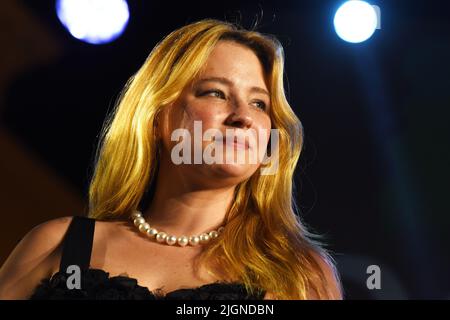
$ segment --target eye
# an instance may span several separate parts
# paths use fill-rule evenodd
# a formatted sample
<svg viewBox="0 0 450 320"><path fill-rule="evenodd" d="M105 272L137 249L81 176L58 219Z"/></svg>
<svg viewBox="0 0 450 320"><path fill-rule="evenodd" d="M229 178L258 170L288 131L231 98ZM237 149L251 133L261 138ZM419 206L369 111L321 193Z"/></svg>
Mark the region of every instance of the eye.
<svg viewBox="0 0 450 320"><path fill-rule="evenodd" d="M202 93L202 95L206 95L215 97L223 99L225 99L225 95L223 91L216 89L211 89L213 90L208 90Z"/></svg>
<svg viewBox="0 0 450 320"><path fill-rule="evenodd" d="M266 110L266 103L264 101L258 100L253 102L256 106L262 110Z"/></svg>

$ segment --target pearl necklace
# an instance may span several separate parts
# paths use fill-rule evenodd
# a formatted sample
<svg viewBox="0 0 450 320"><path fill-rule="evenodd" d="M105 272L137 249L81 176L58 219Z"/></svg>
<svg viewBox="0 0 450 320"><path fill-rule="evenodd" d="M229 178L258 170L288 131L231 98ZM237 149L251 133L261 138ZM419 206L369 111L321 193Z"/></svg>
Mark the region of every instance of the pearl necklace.
<svg viewBox="0 0 450 320"><path fill-rule="evenodd" d="M212 239L217 238L223 231L225 227L222 226L216 230L211 231L208 233L203 233L198 236L196 235L188 237L186 236L177 237L155 229L151 227L149 223L144 219L142 213L136 209L131 216L131 220L133 220L134 225L138 228L140 232L148 236L149 238L154 239L159 243L165 243L169 245L177 244L182 247L188 245L195 246L199 244L204 244L208 243Z"/></svg>

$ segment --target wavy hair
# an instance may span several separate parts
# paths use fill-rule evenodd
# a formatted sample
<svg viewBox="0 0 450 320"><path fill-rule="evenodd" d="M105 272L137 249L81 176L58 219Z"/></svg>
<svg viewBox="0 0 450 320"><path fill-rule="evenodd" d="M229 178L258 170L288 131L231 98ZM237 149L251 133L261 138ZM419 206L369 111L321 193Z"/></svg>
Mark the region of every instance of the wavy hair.
<svg viewBox="0 0 450 320"><path fill-rule="evenodd" d="M333 298L324 273L316 259L317 255L329 265L335 278L340 286L340 281L333 258L320 242L320 236L308 231L301 219L295 202L294 173L303 146L303 129L300 121L291 108L286 98L283 84L284 68L284 54L282 46L275 37L251 30L247 30L236 24L210 19L192 23L172 32L156 45L141 68L128 81L113 110L106 119L102 129L95 158L95 165L89 187L89 217L101 220L127 218L140 206L147 191L154 184L158 169L159 156L156 138L156 119L160 111L176 100L182 91L197 75L218 41L234 41L251 49L258 57L262 64L271 94L270 116L273 127L279 130L279 168L274 175L261 175L259 170L236 187L235 198L225 217L226 227L221 237L213 239L201 254L199 262L207 267L208 272L216 276L239 279L251 294L258 288L273 293L275 299L308 299L307 292L314 291L319 299Z"/></svg>

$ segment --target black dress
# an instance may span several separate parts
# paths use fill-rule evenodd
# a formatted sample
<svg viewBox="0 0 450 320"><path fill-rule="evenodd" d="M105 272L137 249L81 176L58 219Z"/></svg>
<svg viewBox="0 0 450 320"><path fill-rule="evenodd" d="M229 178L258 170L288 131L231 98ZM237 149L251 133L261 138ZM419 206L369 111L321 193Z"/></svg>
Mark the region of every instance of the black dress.
<svg viewBox="0 0 450 320"><path fill-rule="evenodd" d="M74 216L64 238L63 247L59 271L52 276L41 281L31 296L29 300L70 299L95 300L262 300L265 294L264 290L259 289L255 295L250 295L242 284L238 282L223 282L219 281L194 288L178 289L165 294L150 291L147 287L140 286L137 279L124 276L118 276L110 277L108 272L101 269L90 269L90 262L95 226L95 219L79 216ZM81 288L68 289L67 280L72 274L66 272L68 266L75 265L80 266L81 274Z"/></svg>

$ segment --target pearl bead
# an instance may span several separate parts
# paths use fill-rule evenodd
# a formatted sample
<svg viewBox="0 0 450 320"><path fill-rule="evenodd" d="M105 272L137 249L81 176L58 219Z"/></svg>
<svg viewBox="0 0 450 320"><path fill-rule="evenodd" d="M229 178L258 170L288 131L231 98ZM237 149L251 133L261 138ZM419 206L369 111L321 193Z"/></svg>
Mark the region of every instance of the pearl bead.
<svg viewBox="0 0 450 320"><path fill-rule="evenodd" d="M166 243L170 245L172 245L176 243L177 241L177 237L173 235L169 235L171 236L167 236L166 239Z"/></svg>
<svg viewBox="0 0 450 320"><path fill-rule="evenodd" d="M159 232L156 236L156 238L157 242L161 243L165 241L165 239L167 236L168 235L164 232Z"/></svg>
<svg viewBox="0 0 450 320"><path fill-rule="evenodd" d="M182 236L177 239L177 243L181 246L186 246L189 242L189 240L187 236Z"/></svg>
<svg viewBox="0 0 450 320"><path fill-rule="evenodd" d="M137 218L142 217L142 214L138 211L136 211L132 213L131 217L133 220Z"/></svg>
<svg viewBox="0 0 450 320"><path fill-rule="evenodd" d="M213 239L218 237L218 232L216 231L210 231L209 234L210 238L211 238Z"/></svg>
<svg viewBox="0 0 450 320"><path fill-rule="evenodd" d="M147 230L147 234L150 238L154 238L158 233L157 229L153 228L149 228L151 229Z"/></svg>
<svg viewBox="0 0 450 320"><path fill-rule="evenodd" d="M220 227L219 229L208 232L203 233L199 236L184 236L178 237L174 235L169 235L164 232L160 232L156 229L151 227L149 223L147 223L141 212L138 210L134 210L130 216L134 224L139 230L141 232L145 234L150 238L156 239L157 242L161 243L165 243L169 245L177 244L183 247L189 244L192 246L195 246L199 244L206 244L212 239L216 238L224 231L224 227Z"/></svg>
<svg viewBox="0 0 450 320"><path fill-rule="evenodd" d="M134 221L134 225L137 226L146 222L144 218L142 217L137 217L139 218L135 218Z"/></svg>
<svg viewBox="0 0 450 320"><path fill-rule="evenodd" d="M199 236L200 242L201 243L203 244L204 243L208 242L210 238L208 234L204 233Z"/></svg>
<svg viewBox="0 0 450 320"><path fill-rule="evenodd" d="M189 244L193 246L198 245L200 240L198 236L191 236L189 239Z"/></svg>
<svg viewBox="0 0 450 320"><path fill-rule="evenodd" d="M150 229L150 225L146 222L141 224L140 223L139 228L140 232L145 233Z"/></svg>

